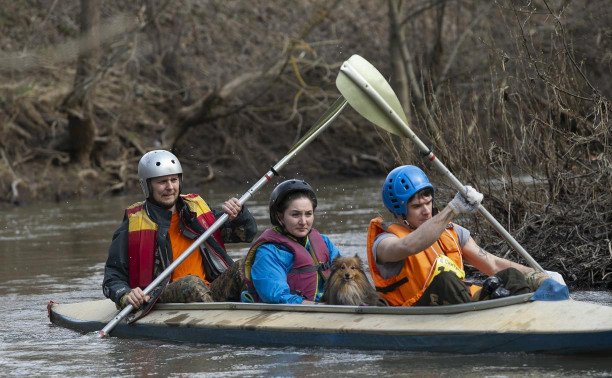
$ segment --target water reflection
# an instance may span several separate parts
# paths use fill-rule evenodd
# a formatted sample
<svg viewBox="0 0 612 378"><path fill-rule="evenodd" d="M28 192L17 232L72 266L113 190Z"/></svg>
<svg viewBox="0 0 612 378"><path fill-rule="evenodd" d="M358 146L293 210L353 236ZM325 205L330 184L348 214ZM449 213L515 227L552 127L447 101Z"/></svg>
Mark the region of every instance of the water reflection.
<svg viewBox="0 0 612 378"><path fill-rule="evenodd" d="M273 348L177 343L143 340L100 339L94 334L85 335L50 324L45 309L49 300L66 303L100 299L104 264L111 235L122 219L123 209L141 198L137 196L39 204L4 210L0 216L0 315L4 323L0 335L0 364L3 368L2 375L113 376L121 375L236 376L288 375L293 376L401 375L428 376L458 375L483 376L554 376L612 375L611 359L583 356L568 357L516 354L501 354L466 356L380 351L362 351L315 348ZM348 181L343 187L325 182L311 182L318 189L319 203L315 227L326 233L345 254L358 254L366 260L365 243L367 225L372 216L386 213L380 204L379 189L381 178ZM270 188L264 188L249 201L248 206L258 221L260 233L268 224L268 197ZM229 196L239 196L249 188L245 185L235 188L208 187L199 191L212 206L217 206ZM612 305L612 296L606 292L581 292L571 294L577 299ZM248 245L230 245L229 254L235 258L243 257Z"/></svg>

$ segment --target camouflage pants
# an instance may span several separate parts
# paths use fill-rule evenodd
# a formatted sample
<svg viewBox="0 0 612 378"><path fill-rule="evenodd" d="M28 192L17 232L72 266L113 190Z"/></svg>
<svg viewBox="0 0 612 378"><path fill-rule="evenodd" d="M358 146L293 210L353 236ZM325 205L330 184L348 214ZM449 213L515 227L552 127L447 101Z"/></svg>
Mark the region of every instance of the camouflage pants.
<svg viewBox="0 0 612 378"><path fill-rule="evenodd" d="M209 288L206 284L200 277L192 275L188 275L168 284L161 294L158 302L163 303L177 303L200 302L214 302Z"/></svg>
<svg viewBox="0 0 612 378"><path fill-rule="evenodd" d="M441 272L434 278L421 297L414 305L417 306L427 306L448 305L466 303L472 302L470 291L464 282L460 279L452 272Z"/></svg>
<svg viewBox="0 0 612 378"><path fill-rule="evenodd" d="M209 288L201 278L193 275L187 275L167 285L161 294L158 302L163 303L213 302L240 301L240 293L247 288L242 275L241 262L240 260L234 263L223 273L212 282Z"/></svg>

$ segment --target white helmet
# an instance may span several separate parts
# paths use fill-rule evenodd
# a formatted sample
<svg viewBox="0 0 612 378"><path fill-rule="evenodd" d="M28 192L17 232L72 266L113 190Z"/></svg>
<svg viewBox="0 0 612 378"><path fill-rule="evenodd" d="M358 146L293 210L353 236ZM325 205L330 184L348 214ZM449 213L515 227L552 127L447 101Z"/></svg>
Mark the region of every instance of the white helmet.
<svg viewBox="0 0 612 378"><path fill-rule="evenodd" d="M151 178L176 174L179 174L179 193L182 186L182 167L177 157L169 151L161 150L155 150L145 153L140 160L138 167L138 175L140 184L146 199L150 197L151 192L148 180Z"/></svg>

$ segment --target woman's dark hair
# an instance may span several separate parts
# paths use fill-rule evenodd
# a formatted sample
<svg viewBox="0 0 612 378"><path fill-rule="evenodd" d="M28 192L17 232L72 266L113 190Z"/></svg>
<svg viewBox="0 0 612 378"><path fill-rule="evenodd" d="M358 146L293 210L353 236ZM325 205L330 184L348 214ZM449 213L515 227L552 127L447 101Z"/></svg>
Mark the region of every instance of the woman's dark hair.
<svg viewBox="0 0 612 378"><path fill-rule="evenodd" d="M296 199L305 198L309 199L313 205L313 210L315 206L315 205L311 196L307 191L297 191L291 193L285 197L284 198L281 203L280 202L277 206L277 213L284 213L290 203Z"/></svg>

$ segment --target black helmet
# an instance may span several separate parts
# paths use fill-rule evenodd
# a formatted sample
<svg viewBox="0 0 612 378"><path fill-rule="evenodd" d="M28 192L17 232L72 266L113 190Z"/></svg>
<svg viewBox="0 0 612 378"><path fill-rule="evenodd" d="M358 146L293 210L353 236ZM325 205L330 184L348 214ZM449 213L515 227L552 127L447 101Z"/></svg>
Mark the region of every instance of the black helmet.
<svg viewBox="0 0 612 378"><path fill-rule="evenodd" d="M276 186L276 188L271 193L269 206L270 220L273 226L280 226L280 223L277 218L277 212L279 212L279 207L290 194L296 192L303 192L311 199L313 206L313 210L316 209L317 202L316 196L311 186L303 180L291 179L283 182Z"/></svg>

